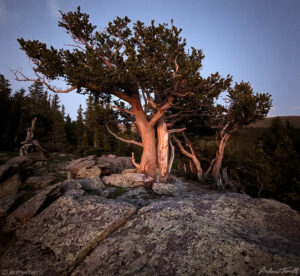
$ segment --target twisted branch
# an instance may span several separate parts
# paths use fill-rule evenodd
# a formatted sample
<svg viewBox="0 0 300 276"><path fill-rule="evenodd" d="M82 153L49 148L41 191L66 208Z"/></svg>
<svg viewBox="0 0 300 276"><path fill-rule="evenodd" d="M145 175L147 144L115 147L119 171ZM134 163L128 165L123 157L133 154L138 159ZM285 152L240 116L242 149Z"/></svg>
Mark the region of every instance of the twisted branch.
<svg viewBox="0 0 300 276"><path fill-rule="evenodd" d="M128 143L131 143L137 145L141 147L143 147L143 144L140 142L138 142L134 140L129 140L122 138L118 136L110 130L107 124L106 125L108 132L116 138L120 140L121 141Z"/></svg>

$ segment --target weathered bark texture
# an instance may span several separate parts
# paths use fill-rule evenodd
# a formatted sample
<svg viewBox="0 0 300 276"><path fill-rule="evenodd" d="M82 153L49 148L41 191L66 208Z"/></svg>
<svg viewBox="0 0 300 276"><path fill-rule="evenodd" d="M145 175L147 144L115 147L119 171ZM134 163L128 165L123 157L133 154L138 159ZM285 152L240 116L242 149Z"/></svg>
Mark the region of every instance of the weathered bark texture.
<svg viewBox="0 0 300 276"><path fill-rule="evenodd" d="M217 183L218 185L219 181L219 177L220 169L221 167L224 154L224 151L227 144L228 140L230 136L229 134L225 134L221 139L217 149L214 163L212 167L212 171L211 174L216 184Z"/></svg>
<svg viewBox="0 0 300 276"><path fill-rule="evenodd" d="M143 110L139 100L136 100L132 105L132 111L134 115L136 120L136 124L140 135L142 139L143 152L142 154L141 161L137 169L139 173L144 173L150 176L155 178L157 174L158 167L157 166L157 155L155 139L155 129L149 123L147 119L146 115Z"/></svg>
<svg viewBox="0 0 300 276"><path fill-rule="evenodd" d="M165 122L163 119L159 121L157 128L157 134L158 142L157 149L158 163L159 173L158 177L159 182L163 182L167 179L169 172L169 133Z"/></svg>
<svg viewBox="0 0 300 276"><path fill-rule="evenodd" d="M38 141L39 140L34 140L34 130L37 117L35 117L32 119L32 123L31 128L28 128L27 131L27 135L25 141L21 142L20 155L20 156L24 156L28 155L28 151L32 148L41 153L41 157L44 159L48 158L47 157L47 151L43 148L40 145Z"/></svg>
<svg viewBox="0 0 300 276"><path fill-rule="evenodd" d="M199 161L194 152L192 146L188 140L186 140L186 142L188 145L190 149L191 153L186 150L182 145L180 141L174 136L174 139L180 150L182 154L183 154L190 159L193 163L195 167L196 171L197 179L200 181L204 180L203 179L203 172L200 161ZM186 172L186 169L185 170Z"/></svg>
<svg viewBox="0 0 300 276"><path fill-rule="evenodd" d="M169 143L171 151L169 160L168 169L168 175L170 174L173 164L173 163L175 156L175 148L173 144L172 143L172 136L170 133L169 142Z"/></svg>

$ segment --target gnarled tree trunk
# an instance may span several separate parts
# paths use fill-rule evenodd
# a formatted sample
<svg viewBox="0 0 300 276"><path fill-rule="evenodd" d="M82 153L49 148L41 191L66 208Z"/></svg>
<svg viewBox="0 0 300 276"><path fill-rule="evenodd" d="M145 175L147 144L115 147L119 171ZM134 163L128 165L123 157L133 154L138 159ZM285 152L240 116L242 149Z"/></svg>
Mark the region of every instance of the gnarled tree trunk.
<svg viewBox="0 0 300 276"><path fill-rule="evenodd" d="M159 107L152 101L153 108L157 110L156 114L148 121L147 115L147 111L144 111L140 101L139 97L134 97L136 98L126 99L131 106L131 110L125 109L117 106L113 107L123 112L131 114L135 118L135 122L134 122L141 137L142 142L138 142L133 140L127 140L117 136L107 127L108 131L118 139L124 142L131 143L141 146L143 149L140 165L134 159L134 155L132 155L132 159L133 163L136 167L138 172L147 174L147 175L152 177L159 181L165 182L169 175L174 159L174 148L170 140L171 133L184 131L186 129L174 129L168 130L167 125L164 119L164 113L172 104L174 98L170 97L167 102L161 107ZM155 132L157 129L158 143L158 147L156 147L156 139ZM171 154L169 160L169 145L171 149ZM125 102L126 98L124 98Z"/></svg>
<svg viewBox="0 0 300 276"><path fill-rule="evenodd" d="M191 152L191 153L186 150L178 139L174 136L174 139L178 146L182 154L183 154L190 159L193 163L194 167L196 170L197 179L200 181L204 180L203 179L203 172L200 161L198 159L195 154L192 146L189 140L187 139L185 139L188 146ZM186 168L185 171L186 173Z"/></svg>
<svg viewBox="0 0 300 276"><path fill-rule="evenodd" d="M213 165L211 174L215 182L216 183L220 183L218 182L220 170L221 167L224 154L224 151L227 143L230 136L229 134L225 134L221 139L217 150Z"/></svg>
<svg viewBox="0 0 300 276"><path fill-rule="evenodd" d="M169 172L169 133L167 128L166 123L162 118L158 123L157 128L157 135L158 143L157 147L158 165L159 172L158 175L158 181L164 182L168 178Z"/></svg>
<svg viewBox="0 0 300 276"><path fill-rule="evenodd" d="M32 123L31 128L27 128L27 135L25 141L21 142L21 146L22 145L19 151L20 152L20 156L24 156L28 155L28 153L29 149L33 148L41 153L41 157L45 160L47 159L47 151L43 148L42 148L37 140L34 140L34 133L35 125L37 118L38 117L34 117L32 120Z"/></svg>
<svg viewBox="0 0 300 276"><path fill-rule="evenodd" d="M137 168L138 172L146 174L154 178L156 177L158 168L157 163L157 156L155 136L155 129L148 123L146 115L143 110L139 100L136 100L132 105L132 111L135 117L138 130L142 140L143 151L140 163Z"/></svg>
<svg viewBox="0 0 300 276"><path fill-rule="evenodd" d="M138 172L148 174L146 175L153 177L154 179L157 175L158 168L157 165L157 155L155 141L155 133L154 128L148 127L150 128L145 129L141 134L143 143L143 151L141 159L141 161L138 168Z"/></svg>

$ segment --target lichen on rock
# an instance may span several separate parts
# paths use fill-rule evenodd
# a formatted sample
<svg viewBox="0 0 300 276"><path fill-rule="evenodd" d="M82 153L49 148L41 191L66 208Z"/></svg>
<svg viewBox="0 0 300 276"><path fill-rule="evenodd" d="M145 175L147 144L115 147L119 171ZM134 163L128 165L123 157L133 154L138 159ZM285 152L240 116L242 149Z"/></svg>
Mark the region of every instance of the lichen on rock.
<svg viewBox="0 0 300 276"><path fill-rule="evenodd" d="M35 243L41 246L36 250L50 250L54 255L54 262L48 264L48 268L53 269L57 274L61 273L65 273L69 270L85 257L89 252L94 247L110 233L126 221L136 211L135 207L124 202L118 202L95 196L88 195L84 195L79 197L63 196L59 198L37 216L33 218L27 223L25 227L17 231L17 236L19 240L18 245L23 244L32 247ZM42 263L46 262L49 254L42 254L40 260L30 259L30 251L23 255L23 263L20 259L17 248L9 248L0 260L2 269L6 269L21 270L25 268L29 259L32 267L40 268ZM16 264L20 264L19 268Z"/></svg>
<svg viewBox="0 0 300 276"><path fill-rule="evenodd" d="M300 262L300 245L299 236L300 218L298 213L285 205L258 199L252 199L248 195L230 194L213 194L196 197L176 198L151 204L139 210L138 215L114 232L97 247L93 251L77 268L72 275L226 275L256 275L264 265L275 269L285 267L297 267ZM282 227L288 223L291 227Z"/></svg>

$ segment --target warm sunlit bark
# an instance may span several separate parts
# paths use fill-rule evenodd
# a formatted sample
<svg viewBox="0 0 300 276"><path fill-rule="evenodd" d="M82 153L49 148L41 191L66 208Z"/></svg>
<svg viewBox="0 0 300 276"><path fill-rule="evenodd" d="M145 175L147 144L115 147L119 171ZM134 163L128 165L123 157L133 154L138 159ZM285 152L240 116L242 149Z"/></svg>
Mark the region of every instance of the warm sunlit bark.
<svg viewBox="0 0 300 276"><path fill-rule="evenodd" d="M215 161L213 165L211 174L215 182L217 182L219 178L219 174L222 163L225 148L227 143L230 136L229 134L225 134L220 141L216 154Z"/></svg>
<svg viewBox="0 0 300 276"><path fill-rule="evenodd" d="M165 122L162 118L158 123L157 128L157 135L158 143L157 147L158 165L159 173L158 175L159 181L165 182L167 178L169 173L169 133Z"/></svg>
<svg viewBox="0 0 300 276"><path fill-rule="evenodd" d="M174 139L177 144L179 149L180 149L181 153L185 155L186 156L191 159L196 169L197 179L200 181L204 180L203 179L203 172L200 161L199 161L194 152L192 149L191 145L189 145L191 152L191 153L184 149L184 148L179 140L174 136Z"/></svg>
<svg viewBox="0 0 300 276"><path fill-rule="evenodd" d="M146 115L143 110L139 100L135 100L137 101L132 102L132 111L134 115L136 120L136 124L140 135L142 139L143 151L140 164L139 163L138 172L147 174L147 175L155 178L157 174L158 167L157 166L157 155L155 139L155 131L154 127L150 126L149 122L147 120Z"/></svg>

